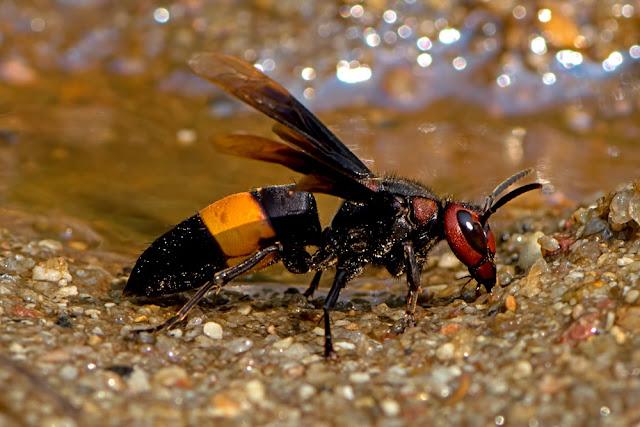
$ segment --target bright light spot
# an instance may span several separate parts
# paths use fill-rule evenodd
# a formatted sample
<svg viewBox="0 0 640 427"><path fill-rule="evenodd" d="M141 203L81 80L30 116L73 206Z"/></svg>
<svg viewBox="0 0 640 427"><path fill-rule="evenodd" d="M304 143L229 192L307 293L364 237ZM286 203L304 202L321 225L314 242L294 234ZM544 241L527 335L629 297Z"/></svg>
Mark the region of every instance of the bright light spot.
<svg viewBox="0 0 640 427"><path fill-rule="evenodd" d="M350 10L350 14L355 18L359 18L363 16L364 12L364 10L363 6L359 5L354 5Z"/></svg>
<svg viewBox="0 0 640 427"><path fill-rule="evenodd" d="M275 67L275 61L272 59L265 59L262 64L264 69L264 71L272 71Z"/></svg>
<svg viewBox="0 0 640 427"><path fill-rule="evenodd" d="M397 40L397 34L393 31L386 31L383 37L385 42L389 44L392 44L396 42Z"/></svg>
<svg viewBox="0 0 640 427"><path fill-rule="evenodd" d="M351 9L348 5L344 5L339 8L339 13L342 18L348 18L351 14Z"/></svg>
<svg viewBox="0 0 640 427"><path fill-rule="evenodd" d="M613 71L620 65L623 63L623 57L620 52L615 51L611 53L607 59L603 61L602 66L604 70L608 72Z"/></svg>
<svg viewBox="0 0 640 427"><path fill-rule="evenodd" d="M154 19L158 22L160 23L164 23L168 22L170 18L170 14L168 10L165 8L158 8L154 10L153 15Z"/></svg>
<svg viewBox="0 0 640 427"><path fill-rule="evenodd" d="M610 408L606 406L602 406L600 409L600 415L603 416L608 416L612 413L611 412Z"/></svg>
<svg viewBox="0 0 640 427"><path fill-rule="evenodd" d="M306 88L303 92L303 94L304 98L309 99L313 98L315 95L315 90L312 88Z"/></svg>
<svg viewBox="0 0 640 427"><path fill-rule="evenodd" d="M509 86L511 83L510 77L508 75L504 74L502 75L501 75L496 79L497 85L503 88Z"/></svg>
<svg viewBox="0 0 640 427"><path fill-rule="evenodd" d="M309 81L309 80L313 80L316 76L315 70L313 68L309 67L306 68L305 68L301 71L301 75L303 79Z"/></svg>
<svg viewBox="0 0 640 427"><path fill-rule="evenodd" d="M397 16L396 12L392 10L388 10L384 12L383 17L384 21L390 24L396 22Z"/></svg>
<svg viewBox="0 0 640 427"><path fill-rule="evenodd" d="M555 84L556 80L556 77L554 73L550 72L546 73L545 73L542 78L544 84L547 85L551 85Z"/></svg>
<svg viewBox="0 0 640 427"><path fill-rule="evenodd" d="M523 19L526 15L526 11L525 7L521 6L516 6L513 10L513 16L517 19Z"/></svg>
<svg viewBox="0 0 640 427"><path fill-rule="evenodd" d="M629 50L629 53L632 58L636 59L640 58L640 45L633 45L635 46L631 46Z"/></svg>
<svg viewBox="0 0 640 427"><path fill-rule="evenodd" d="M40 32L44 30L45 28L45 21L41 18L35 18L31 20L30 25L32 31L36 32Z"/></svg>
<svg viewBox="0 0 640 427"><path fill-rule="evenodd" d="M421 53L417 58L417 63L422 67L428 67L432 62L432 56L427 53Z"/></svg>
<svg viewBox="0 0 640 427"><path fill-rule="evenodd" d="M482 28L483 34L488 37L490 37L496 34L497 30L496 26L493 22L489 22L485 24L484 24Z"/></svg>
<svg viewBox="0 0 640 427"><path fill-rule="evenodd" d="M622 8L621 13L622 11L622 16L626 17L624 18L629 18L633 16L634 12L634 6L633 6L629 4L625 4Z"/></svg>
<svg viewBox="0 0 640 427"><path fill-rule="evenodd" d="M545 54L547 50L545 38L538 36L532 40L530 45L531 47L531 51L536 54L540 55Z"/></svg>
<svg viewBox="0 0 640 427"><path fill-rule="evenodd" d="M465 58L463 57L456 57L452 62L453 65L456 70L462 70L466 68L467 62Z"/></svg>
<svg viewBox="0 0 640 427"><path fill-rule="evenodd" d="M402 25L402 26L398 28L398 33L401 38L405 39L410 37L412 33L412 31L409 26L405 25Z"/></svg>
<svg viewBox="0 0 640 427"><path fill-rule="evenodd" d="M583 59L582 55L578 52L570 50L561 50L556 54L556 58L565 68L570 69L582 63Z"/></svg>
<svg viewBox="0 0 640 427"><path fill-rule="evenodd" d="M364 34L365 40L368 45L372 47L375 47L379 45L381 40L379 35L376 32L374 28L368 27L369 28L365 29Z"/></svg>
<svg viewBox="0 0 640 427"><path fill-rule="evenodd" d="M460 36L460 32L457 29L453 28L446 28L439 32L439 38L440 42L447 44L450 44L455 42L459 40Z"/></svg>
<svg viewBox="0 0 640 427"><path fill-rule="evenodd" d="M545 23L550 21L552 16L551 11L548 9L540 9L538 13L538 18L540 22L545 22Z"/></svg>
<svg viewBox="0 0 640 427"><path fill-rule="evenodd" d="M368 65L360 65L357 61L353 61L350 65L347 61L343 60L337 64L337 75L338 79L346 83L357 83L365 81L370 79L372 75L372 72Z"/></svg>
<svg viewBox="0 0 640 427"><path fill-rule="evenodd" d="M495 417L495 422L496 426L503 426L505 422L505 420L504 416L500 415L499 415Z"/></svg>
<svg viewBox="0 0 640 427"><path fill-rule="evenodd" d="M264 72L264 68L261 64L257 63L253 64L255 68L259 70Z"/></svg>
<svg viewBox="0 0 640 427"><path fill-rule="evenodd" d="M417 43L418 48L423 51L430 50L432 46L432 44L431 40L427 37L422 37L418 39L416 45Z"/></svg>

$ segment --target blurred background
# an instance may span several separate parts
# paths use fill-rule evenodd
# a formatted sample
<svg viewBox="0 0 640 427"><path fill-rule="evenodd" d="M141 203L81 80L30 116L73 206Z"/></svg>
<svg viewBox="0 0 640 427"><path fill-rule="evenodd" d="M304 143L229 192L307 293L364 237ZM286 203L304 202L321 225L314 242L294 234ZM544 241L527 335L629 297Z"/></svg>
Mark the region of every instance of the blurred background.
<svg viewBox="0 0 640 427"><path fill-rule="evenodd" d="M640 1L468 1L416 0L360 2L293 0L224 1L219 0L143 1L78 0L0 0L0 204L30 212L87 220L106 244L135 255L166 229L227 194L296 180L296 174L282 167L216 154L207 142L214 133L246 132L269 135L272 123L188 71L186 60L197 51L215 51L233 55L256 65L281 84L319 116L373 171L400 174L425 182L437 192L476 202L507 176L526 167L535 166L539 177L566 200L579 201L598 191L609 190L638 176L640 163ZM326 224L339 201L321 196L322 215Z"/></svg>

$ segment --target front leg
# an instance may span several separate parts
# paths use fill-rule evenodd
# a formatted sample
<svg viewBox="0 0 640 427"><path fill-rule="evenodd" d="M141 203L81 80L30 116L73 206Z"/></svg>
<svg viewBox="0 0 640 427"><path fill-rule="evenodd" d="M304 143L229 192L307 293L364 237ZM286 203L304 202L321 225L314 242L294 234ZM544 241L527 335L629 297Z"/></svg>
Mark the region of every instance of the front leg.
<svg viewBox="0 0 640 427"><path fill-rule="evenodd" d="M411 242L405 242L403 245L403 249L405 258L407 281L408 286L407 307L402 326L402 330L415 326L414 316L417 302L418 294L422 292L420 284L420 275L421 269L416 259L415 253Z"/></svg>

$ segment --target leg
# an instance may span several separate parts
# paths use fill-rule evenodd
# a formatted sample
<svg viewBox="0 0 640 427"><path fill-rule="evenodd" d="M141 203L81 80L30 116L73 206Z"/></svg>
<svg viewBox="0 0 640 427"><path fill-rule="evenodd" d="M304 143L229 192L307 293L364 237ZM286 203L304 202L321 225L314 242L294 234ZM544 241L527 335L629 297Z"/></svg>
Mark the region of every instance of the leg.
<svg viewBox="0 0 640 427"><path fill-rule="evenodd" d="M341 291L348 281L349 275L346 269L339 268L336 273L333 284L328 294L323 307L324 312L325 334L325 357L329 357L334 352L332 344L332 340L330 322L330 312L334 309L338 299L340 291Z"/></svg>
<svg viewBox="0 0 640 427"><path fill-rule="evenodd" d="M409 289L407 299L407 308L403 322L403 330L407 328L415 326L414 317L418 295L421 291L420 282L420 267L417 262L411 242L407 242L403 245L405 257L407 281Z"/></svg>
<svg viewBox="0 0 640 427"><path fill-rule="evenodd" d="M177 314L160 325L152 328L132 331L135 332L154 332L170 328L185 319L191 309L201 301L211 290L217 294L225 284L231 281L250 270L270 254L281 252L282 246L278 243L259 250L241 263L218 272L214 278L201 287L195 295L179 310Z"/></svg>
<svg viewBox="0 0 640 427"><path fill-rule="evenodd" d="M303 294L307 299L311 299L313 296L314 292L318 289L321 276L323 271L321 270L316 272L310 284L308 289Z"/></svg>

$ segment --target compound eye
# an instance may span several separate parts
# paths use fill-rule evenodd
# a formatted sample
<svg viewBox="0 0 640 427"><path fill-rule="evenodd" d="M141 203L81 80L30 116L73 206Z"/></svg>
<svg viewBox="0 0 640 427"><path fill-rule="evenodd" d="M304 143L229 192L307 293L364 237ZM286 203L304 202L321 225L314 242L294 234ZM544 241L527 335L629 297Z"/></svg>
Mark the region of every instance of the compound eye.
<svg viewBox="0 0 640 427"><path fill-rule="evenodd" d="M485 234L485 231L478 221L474 221L470 213L464 209L457 212L457 219L463 235L471 247L477 252L483 256L487 254L487 238Z"/></svg>

